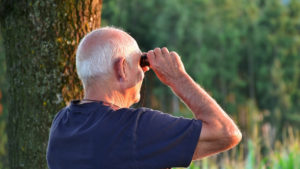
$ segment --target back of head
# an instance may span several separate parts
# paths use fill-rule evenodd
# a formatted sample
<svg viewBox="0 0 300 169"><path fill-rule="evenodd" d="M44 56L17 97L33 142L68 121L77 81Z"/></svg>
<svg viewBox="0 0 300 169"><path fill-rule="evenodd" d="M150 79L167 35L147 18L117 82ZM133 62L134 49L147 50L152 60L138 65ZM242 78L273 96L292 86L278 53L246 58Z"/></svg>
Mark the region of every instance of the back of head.
<svg viewBox="0 0 300 169"><path fill-rule="evenodd" d="M140 49L139 48L136 42L130 35L123 31L123 30L111 27L102 27L104 28L97 29L89 33L80 41L76 54L76 65L77 73L79 77L83 83L84 88L96 81L105 81L109 79L113 73L113 64L117 57L124 57L130 63L130 59L129 55L133 52Z"/></svg>

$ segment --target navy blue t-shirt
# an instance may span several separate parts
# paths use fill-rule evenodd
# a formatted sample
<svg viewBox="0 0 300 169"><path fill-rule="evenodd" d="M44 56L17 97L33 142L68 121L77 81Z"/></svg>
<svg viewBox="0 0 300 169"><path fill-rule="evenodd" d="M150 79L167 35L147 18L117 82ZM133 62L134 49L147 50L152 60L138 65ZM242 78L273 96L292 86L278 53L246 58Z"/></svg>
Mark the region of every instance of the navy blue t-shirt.
<svg viewBox="0 0 300 169"><path fill-rule="evenodd" d="M154 110L146 108L122 108L116 111L100 102L95 102L79 104L79 101L72 101L70 105L61 110L55 117L52 124L50 132L47 153L47 160L49 169L161 169L171 167L186 167L190 164L201 130L202 124L200 120L181 118L183 117L176 117Z"/></svg>

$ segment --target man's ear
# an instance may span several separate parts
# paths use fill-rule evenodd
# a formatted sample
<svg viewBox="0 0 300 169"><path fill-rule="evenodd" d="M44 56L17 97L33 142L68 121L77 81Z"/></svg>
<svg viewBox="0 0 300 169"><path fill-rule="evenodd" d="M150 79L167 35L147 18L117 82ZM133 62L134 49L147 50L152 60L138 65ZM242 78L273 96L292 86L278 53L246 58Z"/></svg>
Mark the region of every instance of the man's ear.
<svg viewBox="0 0 300 169"><path fill-rule="evenodd" d="M127 64L125 59L124 57L120 57L115 61L114 66L114 70L117 80L121 82L121 81L125 81L126 77L126 71L125 67L128 66L125 64Z"/></svg>

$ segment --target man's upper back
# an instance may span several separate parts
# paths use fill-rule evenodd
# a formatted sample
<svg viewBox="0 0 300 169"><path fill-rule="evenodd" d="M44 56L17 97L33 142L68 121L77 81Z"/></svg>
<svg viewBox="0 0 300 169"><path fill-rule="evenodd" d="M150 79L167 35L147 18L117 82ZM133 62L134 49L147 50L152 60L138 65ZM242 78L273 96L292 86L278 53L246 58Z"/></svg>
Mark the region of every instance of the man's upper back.
<svg viewBox="0 0 300 169"><path fill-rule="evenodd" d="M81 104L77 101L73 101L70 105L59 112L53 121L50 133L47 154L47 158L49 169L98 169L102 168L106 169L116 169L120 168L129 169L156 169L180 166L187 167L190 163L201 131L202 121L175 117L161 112L145 108L132 109L124 108L116 111L109 107L102 104L102 102L96 102Z"/></svg>

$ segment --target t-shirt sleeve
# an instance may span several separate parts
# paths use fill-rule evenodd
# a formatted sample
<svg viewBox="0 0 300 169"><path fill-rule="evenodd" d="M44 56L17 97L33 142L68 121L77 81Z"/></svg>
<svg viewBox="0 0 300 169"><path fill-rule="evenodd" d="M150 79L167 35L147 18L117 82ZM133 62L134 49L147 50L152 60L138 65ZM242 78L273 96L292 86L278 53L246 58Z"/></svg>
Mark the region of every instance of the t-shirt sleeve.
<svg viewBox="0 0 300 169"><path fill-rule="evenodd" d="M190 163L199 138L202 126L202 122L200 120L183 118L184 117L176 117L162 112L149 109L142 109L144 111L139 111L138 116L136 122L136 131L134 136L135 146L136 161L140 169L141 168L153 168L157 169L171 167L187 167Z"/></svg>

